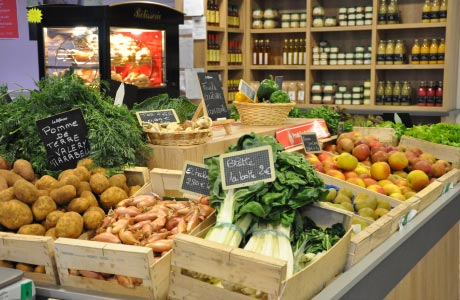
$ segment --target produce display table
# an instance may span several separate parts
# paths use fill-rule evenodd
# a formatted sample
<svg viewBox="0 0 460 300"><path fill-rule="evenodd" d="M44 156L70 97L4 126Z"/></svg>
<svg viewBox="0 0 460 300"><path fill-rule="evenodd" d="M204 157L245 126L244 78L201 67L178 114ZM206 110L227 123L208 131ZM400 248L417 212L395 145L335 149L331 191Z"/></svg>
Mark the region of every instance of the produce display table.
<svg viewBox="0 0 460 300"><path fill-rule="evenodd" d="M311 300L360 299L402 299L406 300L419 299L458 299L459 293L459 242L458 223L460 219L460 187L457 186L446 193L424 210L405 226L403 230L397 232L376 248L355 265L339 276ZM46 299L50 297L62 299L85 299L94 300L117 299L106 294L88 294L46 285L37 285L37 299Z"/></svg>
<svg viewBox="0 0 460 300"><path fill-rule="evenodd" d="M203 159L205 158L224 153L229 146L235 144L239 137L244 134L253 132L262 135L267 135L274 136L276 131L281 128L292 125L301 124L313 119L297 118L288 118L284 125L262 126L255 126L243 125L239 123L234 123L231 127L231 134L226 134L223 127L218 127L213 130L213 138L206 143L192 146L172 146L150 145L153 152L152 158L148 163L148 169L158 168L182 170L185 161L187 160L199 163L203 163Z"/></svg>

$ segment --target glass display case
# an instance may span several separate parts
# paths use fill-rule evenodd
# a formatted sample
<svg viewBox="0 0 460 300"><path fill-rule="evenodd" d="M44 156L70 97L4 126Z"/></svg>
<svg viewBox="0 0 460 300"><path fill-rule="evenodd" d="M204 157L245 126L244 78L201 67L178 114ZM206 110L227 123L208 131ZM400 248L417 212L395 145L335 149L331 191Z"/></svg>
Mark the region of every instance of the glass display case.
<svg viewBox="0 0 460 300"><path fill-rule="evenodd" d="M109 93L114 96L121 81L135 90L135 102L140 102L148 97L162 93L167 93L173 97L179 96L179 24L183 23L184 17L182 13L168 6L151 2L128 2L104 6L52 5L44 5L33 7L40 10L43 16L40 23L35 24L36 37L38 42L38 53L40 78L57 75L66 71L71 67L88 85L100 79L111 83Z"/></svg>

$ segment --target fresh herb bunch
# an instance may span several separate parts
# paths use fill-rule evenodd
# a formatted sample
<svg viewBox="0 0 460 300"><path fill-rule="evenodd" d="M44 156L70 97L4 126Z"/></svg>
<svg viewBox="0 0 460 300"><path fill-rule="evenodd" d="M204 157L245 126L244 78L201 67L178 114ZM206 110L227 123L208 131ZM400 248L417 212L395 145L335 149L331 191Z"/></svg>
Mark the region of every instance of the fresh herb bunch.
<svg viewBox="0 0 460 300"><path fill-rule="evenodd" d="M134 112L138 111L153 110L174 109L181 123L187 120L191 120L198 106L190 101L184 96L180 96L177 98L170 98L168 94L164 93L145 99L142 103L134 104L132 109Z"/></svg>
<svg viewBox="0 0 460 300"><path fill-rule="evenodd" d="M337 105L336 107L324 106L307 110L304 117L307 118L315 118L324 119L327 125L329 131L332 135L336 135L338 131L338 126L340 122L344 122L344 131L347 132L352 130L352 122L350 121L351 117L344 109L340 109Z"/></svg>
<svg viewBox="0 0 460 300"><path fill-rule="evenodd" d="M20 96L10 103L0 105L0 154L10 161L22 158L30 161L36 173L54 175L60 173L49 169L46 150L40 138L36 121L66 111L79 108L82 112L89 131L88 138L91 150L90 155L96 166L112 169L121 169L126 166L145 165L150 153L145 136L137 121L126 106L113 106L113 99L102 95L98 88L86 86L81 78L76 75L70 74L63 76L51 77L43 79L36 83L38 91L32 91L29 97Z"/></svg>
<svg viewBox="0 0 460 300"><path fill-rule="evenodd" d="M7 102L6 98L7 100L8 89L7 85L0 85L0 105L4 104L8 103Z"/></svg>
<svg viewBox="0 0 460 300"><path fill-rule="evenodd" d="M404 133L405 135L429 141L440 144L458 147L460 146L460 124L440 123L435 124L427 125L418 125L408 129Z"/></svg>

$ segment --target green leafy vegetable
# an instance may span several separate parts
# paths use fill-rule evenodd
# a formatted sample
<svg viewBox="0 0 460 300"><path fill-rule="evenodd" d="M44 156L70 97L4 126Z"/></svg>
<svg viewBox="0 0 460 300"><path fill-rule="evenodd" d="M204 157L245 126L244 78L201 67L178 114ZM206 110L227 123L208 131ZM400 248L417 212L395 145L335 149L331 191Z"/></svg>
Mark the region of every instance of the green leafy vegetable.
<svg viewBox="0 0 460 300"><path fill-rule="evenodd" d="M289 94L286 92L282 90L279 90L275 91L271 94L269 99L271 103L290 103L290 101Z"/></svg>
<svg viewBox="0 0 460 300"><path fill-rule="evenodd" d="M460 124L442 123L436 123L438 124L424 125L418 125L408 129L404 132L404 136L405 135L421 139L440 144L458 147L460 146Z"/></svg>
<svg viewBox="0 0 460 300"><path fill-rule="evenodd" d="M272 93L278 90L279 90L278 84L273 80L273 76L270 75L269 78L267 78L261 81L260 85L257 91L257 95L258 99L259 102L263 102L265 100L269 100Z"/></svg>

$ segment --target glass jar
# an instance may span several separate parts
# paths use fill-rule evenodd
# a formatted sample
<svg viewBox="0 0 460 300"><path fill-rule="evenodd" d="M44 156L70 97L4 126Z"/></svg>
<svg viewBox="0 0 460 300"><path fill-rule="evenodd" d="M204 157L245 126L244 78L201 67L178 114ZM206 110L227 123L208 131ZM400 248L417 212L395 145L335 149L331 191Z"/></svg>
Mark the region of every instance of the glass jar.
<svg viewBox="0 0 460 300"><path fill-rule="evenodd" d="M339 21L347 21L348 19L348 17L346 13L345 14L339 13L338 18Z"/></svg>
<svg viewBox="0 0 460 300"><path fill-rule="evenodd" d="M313 9L312 13L313 17L314 17L318 16L323 17L325 13L325 11L323 7L319 5L317 5L313 7Z"/></svg>
<svg viewBox="0 0 460 300"><path fill-rule="evenodd" d="M322 103L327 105L331 105L335 103L335 101L334 94L324 94L322 98Z"/></svg>
<svg viewBox="0 0 460 300"><path fill-rule="evenodd" d="M272 29L277 27L277 21L274 19L264 19L263 28L266 29Z"/></svg>
<svg viewBox="0 0 460 300"><path fill-rule="evenodd" d="M264 28L264 24L263 19L254 19L252 23L252 28L255 29L262 29Z"/></svg>
<svg viewBox="0 0 460 300"><path fill-rule="evenodd" d="M293 28L299 28L300 26L300 21L296 20L291 20L290 23L290 27Z"/></svg>
<svg viewBox="0 0 460 300"><path fill-rule="evenodd" d="M297 102L301 104L304 104L305 102L305 86L304 82L300 81L298 82L297 83Z"/></svg>
<svg viewBox="0 0 460 300"><path fill-rule="evenodd" d="M339 85L338 88L338 92L342 93L346 93L347 91L347 86L345 85Z"/></svg>
<svg viewBox="0 0 460 300"><path fill-rule="evenodd" d="M325 82L323 88L323 93L332 94L336 92L337 90L337 84L335 83L329 82Z"/></svg>
<svg viewBox="0 0 460 300"><path fill-rule="evenodd" d="M281 21L281 28L290 28L290 25L291 21L289 20L283 20L285 21Z"/></svg>
<svg viewBox="0 0 460 300"><path fill-rule="evenodd" d="M298 13L291 13L291 20L298 21L300 20L300 14Z"/></svg>
<svg viewBox="0 0 460 300"><path fill-rule="evenodd" d="M322 15L321 17L317 16L316 15L313 19L312 26L315 27L323 27L324 25L324 21Z"/></svg>
<svg viewBox="0 0 460 300"><path fill-rule="evenodd" d="M295 81L290 81L287 88L287 92L289 96L291 102L296 102L297 100L297 85Z"/></svg>
<svg viewBox="0 0 460 300"><path fill-rule="evenodd" d="M281 16L281 21L290 21L291 19L291 14L289 13L282 13Z"/></svg>
<svg viewBox="0 0 460 300"><path fill-rule="evenodd" d="M255 19L262 19L264 14L262 10L259 8L257 8L252 11L252 18Z"/></svg>
<svg viewBox="0 0 460 300"><path fill-rule="evenodd" d="M320 94L314 94L316 95L312 95L311 98L311 104L322 104L322 95Z"/></svg>
<svg viewBox="0 0 460 300"><path fill-rule="evenodd" d="M278 18L278 11L276 9L268 8L264 10L263 17L266 19L273 19Z"/></svg>
<svg viewBox="0 0 460 300"><path fill-rule="evenodd" d="M311 87L311 93L314 94L321 94L323 91L323 87L321 83L319 82L314 82Z"/></svg>
<svg viewBox="0 0 460 300"><path fill-rule="evenodd" d="M347 8L345 7L340 7L338 13L341 14L347 14Z"/></svg>
<svg viewBox="0 0 460 300"><path fill-rule="evenodd" d="M337 26L337 20L335 16L328 16L326 18L325 17L324 26L329 27Z"/></svg>

